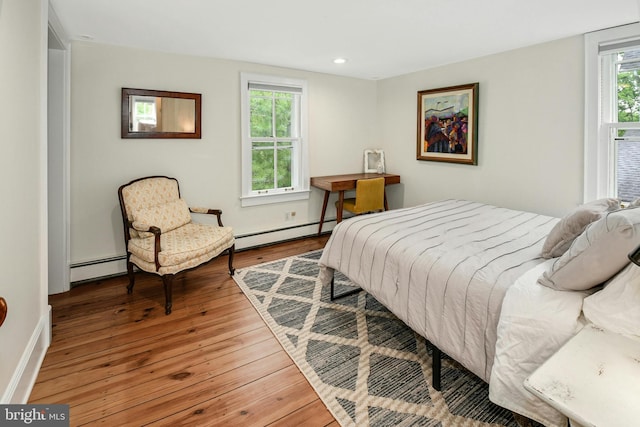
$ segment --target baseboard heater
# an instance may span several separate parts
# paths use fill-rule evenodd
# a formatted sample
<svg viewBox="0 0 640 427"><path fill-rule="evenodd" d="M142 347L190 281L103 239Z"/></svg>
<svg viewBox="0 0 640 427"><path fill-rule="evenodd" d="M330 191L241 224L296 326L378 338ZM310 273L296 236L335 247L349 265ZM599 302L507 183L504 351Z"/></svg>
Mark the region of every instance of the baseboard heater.
<svg viewBox="0 0 640 427"><path fill-rule="evenodd" d="M310 237L317 236L317 227L320 221L310 222L311 223L298 224L286 227L243 234L235 236L236 242L236 252L259 248L281 243L298 240ZM126 274L126 255L120 255L111 257L70 264L71 276L71 287L79 285L87 282L119 276ZM331 219L326 219L324 223L336 222L335 218ZM268 236L280 233L282 235L269 239ZM309 228L309 230L303 230L301 234L295 232L304 228ZM332 230L326 230L322 234L330 234Z"/></svg>

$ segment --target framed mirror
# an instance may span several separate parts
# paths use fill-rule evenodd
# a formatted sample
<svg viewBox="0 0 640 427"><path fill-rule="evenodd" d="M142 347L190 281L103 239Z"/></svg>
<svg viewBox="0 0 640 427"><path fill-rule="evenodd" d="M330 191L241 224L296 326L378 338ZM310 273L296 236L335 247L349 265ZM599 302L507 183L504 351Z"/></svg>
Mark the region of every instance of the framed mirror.
<svg viewBox="0 0 640 427"><path fill-rule="evenodd" d="M121 117L121 138L201 138L201 94L126 88L122 88Z"/></svg>

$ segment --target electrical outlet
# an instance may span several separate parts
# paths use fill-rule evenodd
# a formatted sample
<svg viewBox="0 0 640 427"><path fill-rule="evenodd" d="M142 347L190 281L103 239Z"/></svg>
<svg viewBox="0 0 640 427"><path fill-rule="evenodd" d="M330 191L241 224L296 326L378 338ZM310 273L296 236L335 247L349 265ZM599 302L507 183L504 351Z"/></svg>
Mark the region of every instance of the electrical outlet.
<svg viewBox="0 0 640 427"><path fill-rule="evenodd" d="M295 211L290 211L292 212L286 212L285 215L285 220L287 221L291 221L295 219L296 213Z"/></svg>

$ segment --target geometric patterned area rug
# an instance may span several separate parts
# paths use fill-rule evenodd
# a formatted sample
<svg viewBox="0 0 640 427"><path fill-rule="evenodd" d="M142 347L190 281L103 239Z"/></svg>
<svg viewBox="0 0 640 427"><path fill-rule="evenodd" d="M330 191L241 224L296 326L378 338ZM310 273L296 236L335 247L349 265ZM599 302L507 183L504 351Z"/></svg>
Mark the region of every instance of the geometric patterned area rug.
<svg viewBox="0 0 640 427"><path fill-rule="evenodd" d="M312 252L237 270L233 277L341 426L519 426L511 412L489 401L487 384L444 355L442 363L442 391L436 391L431 385L431 352L423 338L415 333L365 291L330 302L330 288L320 286L318 261L322 250ZM335 278L336 294L352 288L348 278L336 272Z"/></svg>

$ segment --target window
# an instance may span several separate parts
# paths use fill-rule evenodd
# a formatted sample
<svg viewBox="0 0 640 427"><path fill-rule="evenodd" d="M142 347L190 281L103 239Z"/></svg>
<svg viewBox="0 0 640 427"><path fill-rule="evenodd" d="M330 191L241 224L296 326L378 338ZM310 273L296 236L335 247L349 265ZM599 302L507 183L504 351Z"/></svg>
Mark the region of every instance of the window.
<svg viewBox="0 0 640 427"><path fill-rule="evenodd" d="M157 123L156 112L156 102L155 97L145 96L133 96L133 107L132 111L133 115L132 122L132 131L137 132L155 128Z"/></svg>
<svg viewBox="0 0 640 427"><path fill-rule="evenodd" d="M309 180L307 171L306 88L306 81L242 73L241 77L242 149L242 179L243 183L242 206L248 206L294 200L307 199L309 195Z"/></svg>
<svg viewBox="0 0 640 427"><path fill-rule="evenodd" d="M615 197L627 202L640 198L640 25L633 25L587 34L586 39L586 74L585 183L584 201L605 197Z"/></svg>

